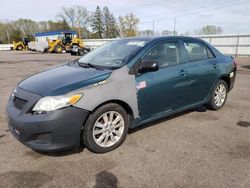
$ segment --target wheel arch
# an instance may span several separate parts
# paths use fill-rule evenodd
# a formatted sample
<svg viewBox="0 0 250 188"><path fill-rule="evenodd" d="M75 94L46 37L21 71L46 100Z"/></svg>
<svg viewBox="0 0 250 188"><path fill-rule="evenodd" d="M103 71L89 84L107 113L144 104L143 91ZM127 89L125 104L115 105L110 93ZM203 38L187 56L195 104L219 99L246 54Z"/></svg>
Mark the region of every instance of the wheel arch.
<svg viewBox="0 0 250 188"><path fill-rule="evenodd" d="M228 89L228 93L229 91L230 85L231 85L229 76L225 74L222 75L216 79L212 85L212 86L207 94L207 95L204 100L204 103L207 103L210 97L210 95L211 95L214 88L216 84L219 80L222 80L226 82Z"/></svg>
<svg viewBox="0 0 250 188"><path fill-rule="evenodd" d="M220 79L226 82L228 89L229 91L230 87L230 83L231 85L230 80L230 79L228 75L224 75L219 78Z"/></svg>
<svg viewBox="0 0 250 188"><path fill-rule="evenodd" d="M127 113L133 117L134 115L133 111L129 104L121 100L115 99L113 100L109 100L104 102L100 104L96 107L94 109L92 112L93 112L99 108L100 107L106 104L113 103L115 103L121 106L125 109Z"/></svg>

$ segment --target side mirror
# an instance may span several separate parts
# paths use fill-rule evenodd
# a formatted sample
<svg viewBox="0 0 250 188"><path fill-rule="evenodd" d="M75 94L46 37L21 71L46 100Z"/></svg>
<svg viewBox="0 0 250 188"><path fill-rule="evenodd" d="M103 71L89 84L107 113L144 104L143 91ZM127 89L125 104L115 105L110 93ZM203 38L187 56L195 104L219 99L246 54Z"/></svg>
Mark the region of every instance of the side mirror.
<svg viewBox="0 0 250 188"><path fill-rule="evenodd" d="M138 73L154 72L158 70L159 69L159 65L157 61L143 60L142 60L139 65L138 69Z"/></svg>

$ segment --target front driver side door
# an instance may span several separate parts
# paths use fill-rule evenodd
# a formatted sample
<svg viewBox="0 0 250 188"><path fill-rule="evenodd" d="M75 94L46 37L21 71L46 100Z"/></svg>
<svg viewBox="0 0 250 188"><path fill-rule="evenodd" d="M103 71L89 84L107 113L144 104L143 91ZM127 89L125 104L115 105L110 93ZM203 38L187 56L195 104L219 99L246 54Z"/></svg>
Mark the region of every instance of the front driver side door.
<svg viewBox="0 0 250 188"><path fill-rule="evenodd" d="M183 63L180 48L179 41L165 41L157 44L152 47L142 58L142 60L147 61L157 61L159 65L159 70L155 72L149 72L136 75L136 83L138 98L138 105L139 109L140 121L145 122L143 121L153 120L177 110L183 108L187 103L186 90L187 92L187 82L186 78L187 72L187 65Z"/></svg>

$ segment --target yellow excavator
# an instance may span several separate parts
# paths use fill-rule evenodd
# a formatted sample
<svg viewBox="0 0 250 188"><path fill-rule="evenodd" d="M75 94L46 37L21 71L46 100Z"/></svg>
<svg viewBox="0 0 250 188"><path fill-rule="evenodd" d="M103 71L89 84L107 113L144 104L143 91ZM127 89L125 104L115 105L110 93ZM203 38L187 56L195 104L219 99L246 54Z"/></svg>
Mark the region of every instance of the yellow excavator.
<svg viewBox="0 0 250 188"><path fill-rule="evenodd" d="M48 47L47 51L50 52L58 53L62 53L63 51L70 52L71 49L74 48L83 48L84 46L83 41L79 38L75 37L75 35L71 33L61 33L61 35L56 40L52 40L48 39Z"/></svg>
<svg viewBox="0 0 250 188"><path fill-rule="evenodd" d="M13 41L13 47L11 47L11 50L20 50L18 51L24 50L28 50L28 43L31 41L30 38L27 37L22 39L24 40L22 41L17 42Z"/></svg>

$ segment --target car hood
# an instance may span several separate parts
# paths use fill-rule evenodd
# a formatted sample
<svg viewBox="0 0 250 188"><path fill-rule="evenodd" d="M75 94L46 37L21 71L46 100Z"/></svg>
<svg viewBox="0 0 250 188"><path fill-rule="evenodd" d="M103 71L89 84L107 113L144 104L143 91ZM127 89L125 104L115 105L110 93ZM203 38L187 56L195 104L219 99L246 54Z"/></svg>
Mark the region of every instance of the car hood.
<svg viewBox="0 0 250 188"><path fill-rule="evenodd" d="M62 95L67 93L81 88L94 83L107 79L110 75L112 71L110 70L98 70L94 68L87 68L81 67L77 65L69 65L68 64L53 68L31 76L25 79L19 83L18 87L32 92L38 94L42 96L49 96Z"/></svg>

